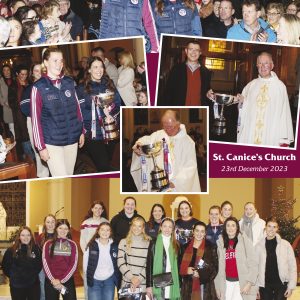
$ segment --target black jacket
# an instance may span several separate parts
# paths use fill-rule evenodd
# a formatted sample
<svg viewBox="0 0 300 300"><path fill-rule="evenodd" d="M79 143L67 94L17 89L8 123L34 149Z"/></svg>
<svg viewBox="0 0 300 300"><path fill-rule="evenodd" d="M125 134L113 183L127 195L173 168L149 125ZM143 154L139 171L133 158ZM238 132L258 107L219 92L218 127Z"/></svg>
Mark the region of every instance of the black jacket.
<svg viewBox="0 0 300 300"><path fill-rule="evenodd" d="M72 26L70 32L70 34L73 40L76 40L77 36L81 36L83 31L83 22L81 18L70 9L66 15L60 17L63 22L71 22Z"/></svg>
<svg viewBox="0 0 300 300"><path fill-rule="evenodd" d="M187 89L187 67L185 62L174 66L171 70L167 81L165 93L164 98L158 100L158 106L185 106L186 95ZM199 105L203 105L205 106L209 105L211 101L206 97L206 92L210 89L211 73L205 66L201 65L200 69L201 81L201 99L199 99Z"/></svg>
<svg viewBox="0 0 300 300"><path fill-rule="evenodd" d="M224 25L224 22L222 22L218 19L220 18L215 18L208 24L206 29L205 36L209 37L218 38L222 38L226 39L227 35L227 32L234 24L233 20L230 26L228 26Z"/></svg>
<svg viewBox="0 0 300 300"><path fill-rule="evenodd" d="M139 217L144 218L138 214L137 211L135 211L133 217L129 218L126 215L124 211L125 210L121 210L117 215L113 217L111 221L111 225L113 233L113 239L115 243L119 244L120 240L126 237L129 231L130 226L132 221L135 217Z"/></svg>
<svg viewBox="0 0 300 300"><path fill-rule="evenodd" d="M146 266L146 287L153 287L153 264L154 260L155 252L156 239L151 241L148 248L148 252ZM163 247L163 262L162 260L163 268L163 274L166 270L166 261L167 257L165 249ZM179 257L181 257L181 254L179 245L177 246L179 247L177 255L178 261L179 263Z"/></svg>
<svg viewBox="0 0 300 300"><path fill-rule="evenodd" d="M27 245L21 245L21 248L17 252L15 258L13 255L12 248L7 249L4 255L2 263L3 272L10 280L10 286L17 288L22 288L29 287L39 280L38 275L42 268L42 261L40 249L34 244L30 257L27 254Z"/></svg>

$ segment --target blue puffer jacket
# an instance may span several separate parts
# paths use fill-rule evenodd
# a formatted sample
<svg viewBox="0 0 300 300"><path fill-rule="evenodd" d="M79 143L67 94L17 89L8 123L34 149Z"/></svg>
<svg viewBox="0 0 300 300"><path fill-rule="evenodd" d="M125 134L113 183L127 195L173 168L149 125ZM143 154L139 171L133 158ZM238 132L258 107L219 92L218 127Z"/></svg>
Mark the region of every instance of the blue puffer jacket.
<svg viewBox="0 0 300 300"><path fill-rule="evenodd" d="M244 21L242 20L237 24L233 26L228 30L227 35L227 39L241 40L250 41L251 37L251 33L246 30L244 25ZM270 27L269 29L268 23L264 21L265 20L259 18L258 20L261 27L263 29L267 32L268 36L267 42L272 43L276 43L277 38L275 33Z"/></svg>
<svg viewBox="0 0 300 300"><path fill-rule="evenodd" d="M143 0L106 0L102 2L101 20L100 31L100 38L107 38L118 37L131 36L144 35L145 33L143 26L142 19L142 12Z"/></svg>
<svg viewBox="0 0 300 300"><path fill-rule="evenodd" d="M70 145L78 142L80 136L83 130L83 125L78 115L79 111L78 102L73 79L64 75L61 79L60 89L53 85L51 81L48 77L43 77L34 83L34 85L38 90L42 97L42 102L41 121L44 139L45 144L60 146Z"/></svg>
<svg viewBox="0 0 300 300"><path fill-rule="evenodd" d="M22 112L26 117L30 117L30 100L31 92L33 85L34 84L30 84L24 89L21 97L20 108Z"/></svg>
<svg viewBox="0 0 300 300"><path fill-rule="evenodd" d="M199 15L196 6L193 10L186 6L182 1L178 0L174 3L168 0L164 0L164 6L163 11L161 15L155 10L155 0L151 0L151 5L153 12L156 26L159 37L162 33L177 34L195 36L202 36L202 29Z"/></svg>
<svg viewBox="0 0 300 300"><path fill-rule="evenodd" d="M101 260L101 255L97 241L93 241L95 242L91 243L87 251L89 251L89 256L86 273L88 286L91 287L94 285L94 275L97 268L98 262L100 258ZM114 270L114 282L116 286L118 286L121 275L117 265L118 248L117 244L113 242L113 243L110 244L110 256L113 264Z"/></svg>
<svg viewBox="0 0 300 300"><path fill-rule="evenodd" d="M92 96L101 93L105 93L108 88L108 79L103 76L100 83L91 80L91 93L89 94L85 91L83 83L77 87L77 93L83 117L84 127L86 130L86 134L88 138L92 138L91 126L92 122ZM115 90L114 102L111 108L110 115L113 116L117 124L119 124L119 117L121 102L121 98L117 90ZM101 124L97 118L96 125L96 140L103 140L104 138L101 128ZM104 121L105 115L103 111L100 107L101 117ZM96 118L98 117L97 110L96 112Z"/></svg>

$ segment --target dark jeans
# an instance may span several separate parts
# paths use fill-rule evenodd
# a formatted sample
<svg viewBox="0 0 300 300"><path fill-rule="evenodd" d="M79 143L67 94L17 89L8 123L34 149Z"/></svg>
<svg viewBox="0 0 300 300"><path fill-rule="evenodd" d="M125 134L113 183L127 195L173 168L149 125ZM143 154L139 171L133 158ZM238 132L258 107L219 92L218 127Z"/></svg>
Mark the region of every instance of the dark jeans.
<svg viewBox="0 0 300 300"><path fill-rule="evenodd" d="M86 140L84 146L86 151L94 163L96 167L98 172L106 172L110 171L109 157L106 146L104 142L100 140Z"/></svg>
<svg viewBox="0 0 300 300"><path fill-rule="evenodd" d="M95 280L94 278L94 283L93 287L88 287L88 300L113 300L114 298L115 287L114 280L114 275L112 275L112 276L105 280Z"/></svg>
<svg viewBox="0 0 300 300"><path fill-rule="evenodd" d="M67 291L64 296L63 294L62 296L64 300L77 300L76 293L76 291L73 277L71 277L67 282L63 284L67 289ZM49 280L49 279L46 278L45 283L45 299L48 300L59 300L59 291L54 288Z"/></svg>
<svg viewBox="0 0 300 300"><path fill-rule="evenodd" d="M288 298L284 297L284 295L287 289L287 283L281 284L270 284L266 283L265 287L260 287L259 291L260 291L261 300L284 300Z"/></svg>
<svg viewBox="0 0 300 300"><path fill-rule="evenodd" d="M10 286L10 291L12 300L39 300L40 298L40 287L38 279L35 284L25 288L17 288Z"/></svg>

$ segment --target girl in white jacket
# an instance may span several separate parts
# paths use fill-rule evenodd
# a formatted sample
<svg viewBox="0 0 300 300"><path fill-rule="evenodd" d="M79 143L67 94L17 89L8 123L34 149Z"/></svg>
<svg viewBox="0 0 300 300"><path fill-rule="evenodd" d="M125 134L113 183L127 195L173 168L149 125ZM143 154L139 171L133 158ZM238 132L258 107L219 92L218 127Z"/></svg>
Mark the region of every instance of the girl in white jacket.
<svg viewBox="0 0 300 300"><path fill-rule="evenodd" d="M133 84L135 78L133 57L131 53L127 51L125 51L120 54L119 60L121 65L118 69L118 73L119 75L117 83L117 89L120 95L126 106L133 106L137 105L137 97Z"/></svg>
<svg viewBox="0 0 300 300"><path fill-rule="evenodd" d="M259 269L258 284L260 288L260 300L282 300L291 296L292 292L296 287L297 281L297 270L296 261L293 249L289 242L281 238L278 232L279 228L278 221L272 217L266 221L266 237L260 240L257 246L257 252L259 256Z"/></svg>

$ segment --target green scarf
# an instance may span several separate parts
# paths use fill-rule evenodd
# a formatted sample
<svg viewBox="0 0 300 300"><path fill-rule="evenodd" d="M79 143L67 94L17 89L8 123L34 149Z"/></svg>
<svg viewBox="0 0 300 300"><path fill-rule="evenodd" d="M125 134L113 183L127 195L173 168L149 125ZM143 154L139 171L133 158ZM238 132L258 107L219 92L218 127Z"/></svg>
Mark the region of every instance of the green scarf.
<svg viewBox="0 0 300 300"><path fill-rule="evenodd" d="M175 251L172 246L172 239L170 242L169 250L168 248L169 254L170 262L173 281L174 285L170 286L170 298L171 300L175 300L180 299L179 278L178 272L177 257ZM162 234L160 233L157 238L155 247L155 251L153 265L153 275L155 275L160 274L164 272L163 267L163 253L164 247L162 238ZM161 288L157 288L153 286L153 293L157 298L158 300L162 299L161 296Z"/></svg>

